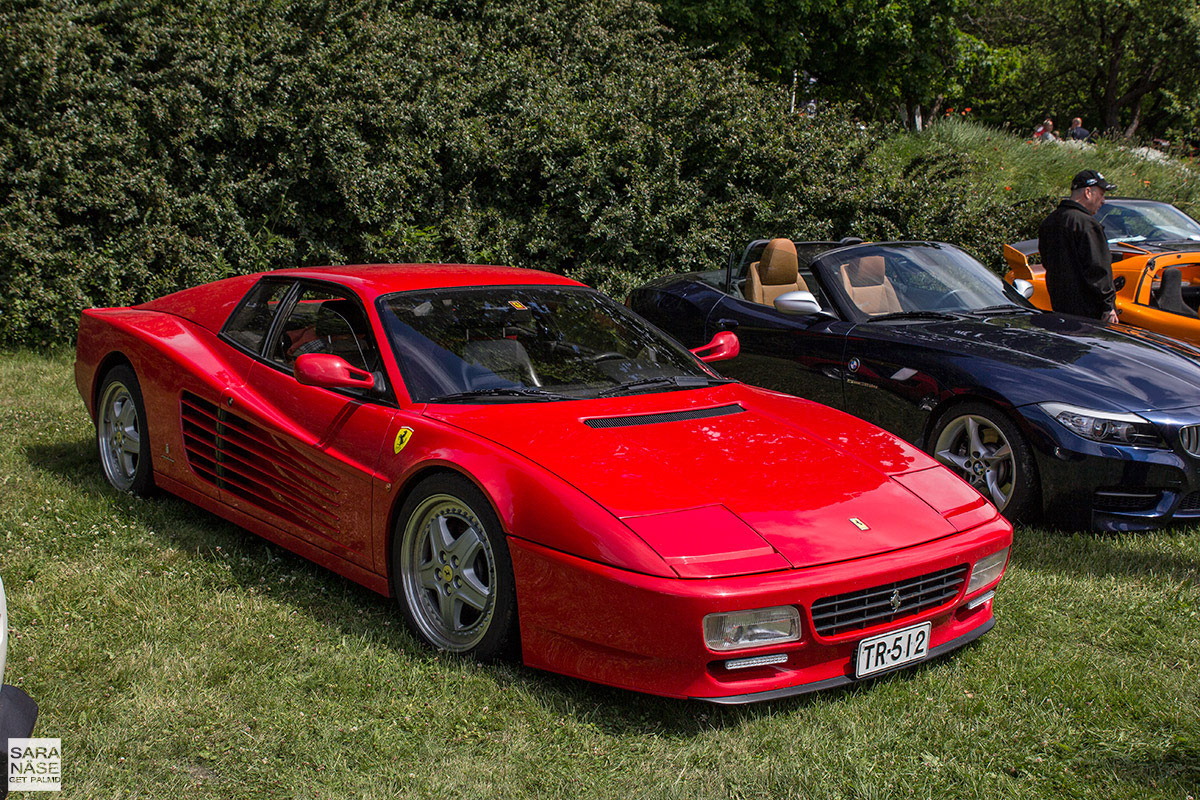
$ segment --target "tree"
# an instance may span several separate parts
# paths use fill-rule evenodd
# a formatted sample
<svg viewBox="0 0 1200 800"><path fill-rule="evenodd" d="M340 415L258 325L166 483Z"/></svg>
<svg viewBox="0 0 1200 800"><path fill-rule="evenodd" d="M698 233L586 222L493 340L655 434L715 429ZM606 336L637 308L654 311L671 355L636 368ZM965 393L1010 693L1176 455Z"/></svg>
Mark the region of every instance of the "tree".
<svg viewBox="0 0 1200 800"><path fill-rule="evenodd" d="M816 78L811 90L821 99L854 104L863 116L879 117L894 109L909 126L935 113L945 97L958 91L960 81L961 37L957 23L963 0L737 0L727 3L720 0L662 0L662 18L686 44L708 48L715 56L745 51L749 68L767 78L787 85L800 73Z"/></svg>
<svg viewBox="0 0 1200 800"><path fill-rule="evenodd" d="M1030 109L1030 97L1044 109L1055 108L1074 114L1076 110L1089 110L1100 131L1132 138L1148 120L1159 129L1195 114L1197 78L1200 74L1200 3L1195 0L1092 0L1086 4L1068 0L972 0L963 27L997 50L1016 54L1021 67L1009 90L1016 94L1000 106Z"/></svg>

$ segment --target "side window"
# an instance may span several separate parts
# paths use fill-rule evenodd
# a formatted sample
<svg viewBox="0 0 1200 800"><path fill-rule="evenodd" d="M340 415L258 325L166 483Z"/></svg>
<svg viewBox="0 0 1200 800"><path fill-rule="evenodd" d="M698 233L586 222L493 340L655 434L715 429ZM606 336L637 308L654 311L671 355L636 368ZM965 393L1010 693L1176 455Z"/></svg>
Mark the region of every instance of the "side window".
<svg viewBox="0 0 1200 800"><path fill-rule="evenodd" d="M286 282L263 280L254 285L226 323L222 332L230 340L256 354L260 353L280 304L292 286L292 282Z"/></svg>
<svg viewBox="0 0 1200 800"><path fill-rule="evenodd" d="M343 358L352 366L374 373L379 373L381 368L378 352L364 313L358 302L325 286L304 286L276 338L266 357L291 372L297 358L302 354L319 353L336 355Z"/></svg>

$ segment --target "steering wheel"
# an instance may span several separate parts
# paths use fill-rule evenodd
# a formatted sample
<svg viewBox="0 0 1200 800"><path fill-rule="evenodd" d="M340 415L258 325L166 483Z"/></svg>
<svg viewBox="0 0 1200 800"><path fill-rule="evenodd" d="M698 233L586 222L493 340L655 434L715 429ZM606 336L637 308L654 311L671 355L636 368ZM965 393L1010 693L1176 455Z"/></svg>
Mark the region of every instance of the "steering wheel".
<svg viewBox="0 0 1200 800"><path fill-rule="evenodd" d="M614 351L603 351L589 356L589 360L595 363L603 361L614 360L618 359L627 360L627 356L621 353Z"/></svg>

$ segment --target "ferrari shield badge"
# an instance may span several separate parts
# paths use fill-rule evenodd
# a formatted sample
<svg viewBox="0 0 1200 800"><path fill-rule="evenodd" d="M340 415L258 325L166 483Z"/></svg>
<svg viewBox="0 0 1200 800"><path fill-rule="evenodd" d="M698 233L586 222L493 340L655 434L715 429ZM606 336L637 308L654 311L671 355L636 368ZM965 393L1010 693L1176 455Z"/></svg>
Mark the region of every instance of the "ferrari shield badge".
<svg viewBox="0 0 1200 800"><path fill-rule="evenodd" d="M399 454L408 443L413 434L413 429L407 427L403 427L397 432L394 443L394 453Z"/></svg>
<svg viewBox="0 0 1200 800"><path fill-rule="evenodd" d="M855 517L853 517L848 520L860 530L865 531L869 530L869 526L860 519Z"/></svg>

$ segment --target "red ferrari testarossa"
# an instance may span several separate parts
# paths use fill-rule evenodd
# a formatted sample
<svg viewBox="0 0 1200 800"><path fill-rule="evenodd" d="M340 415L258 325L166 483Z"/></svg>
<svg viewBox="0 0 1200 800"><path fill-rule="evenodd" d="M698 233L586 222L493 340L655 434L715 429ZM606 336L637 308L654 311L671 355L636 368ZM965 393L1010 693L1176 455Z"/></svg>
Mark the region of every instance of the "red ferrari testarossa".
<svg viewBox="0 0 1200 800"><path fill-rule="evenodd" d="M949 652L993 627L992 593L1007 564L1012 528L980 494L924 453L876 427L827 407L721 379L692 354L613 300L565 277L521 269L448 265L379 265L285 270L222 280L129 308L87 309L80 322L75 381L96 423L100 462L112 486L141 495L157 487L194 503L397 601L413 633L436 648L488 658L517 651L529 666L643 692L729 703L767 699L849 683ZM725 332L698 353L713 361L736 353L736 337Z"/></svg>

